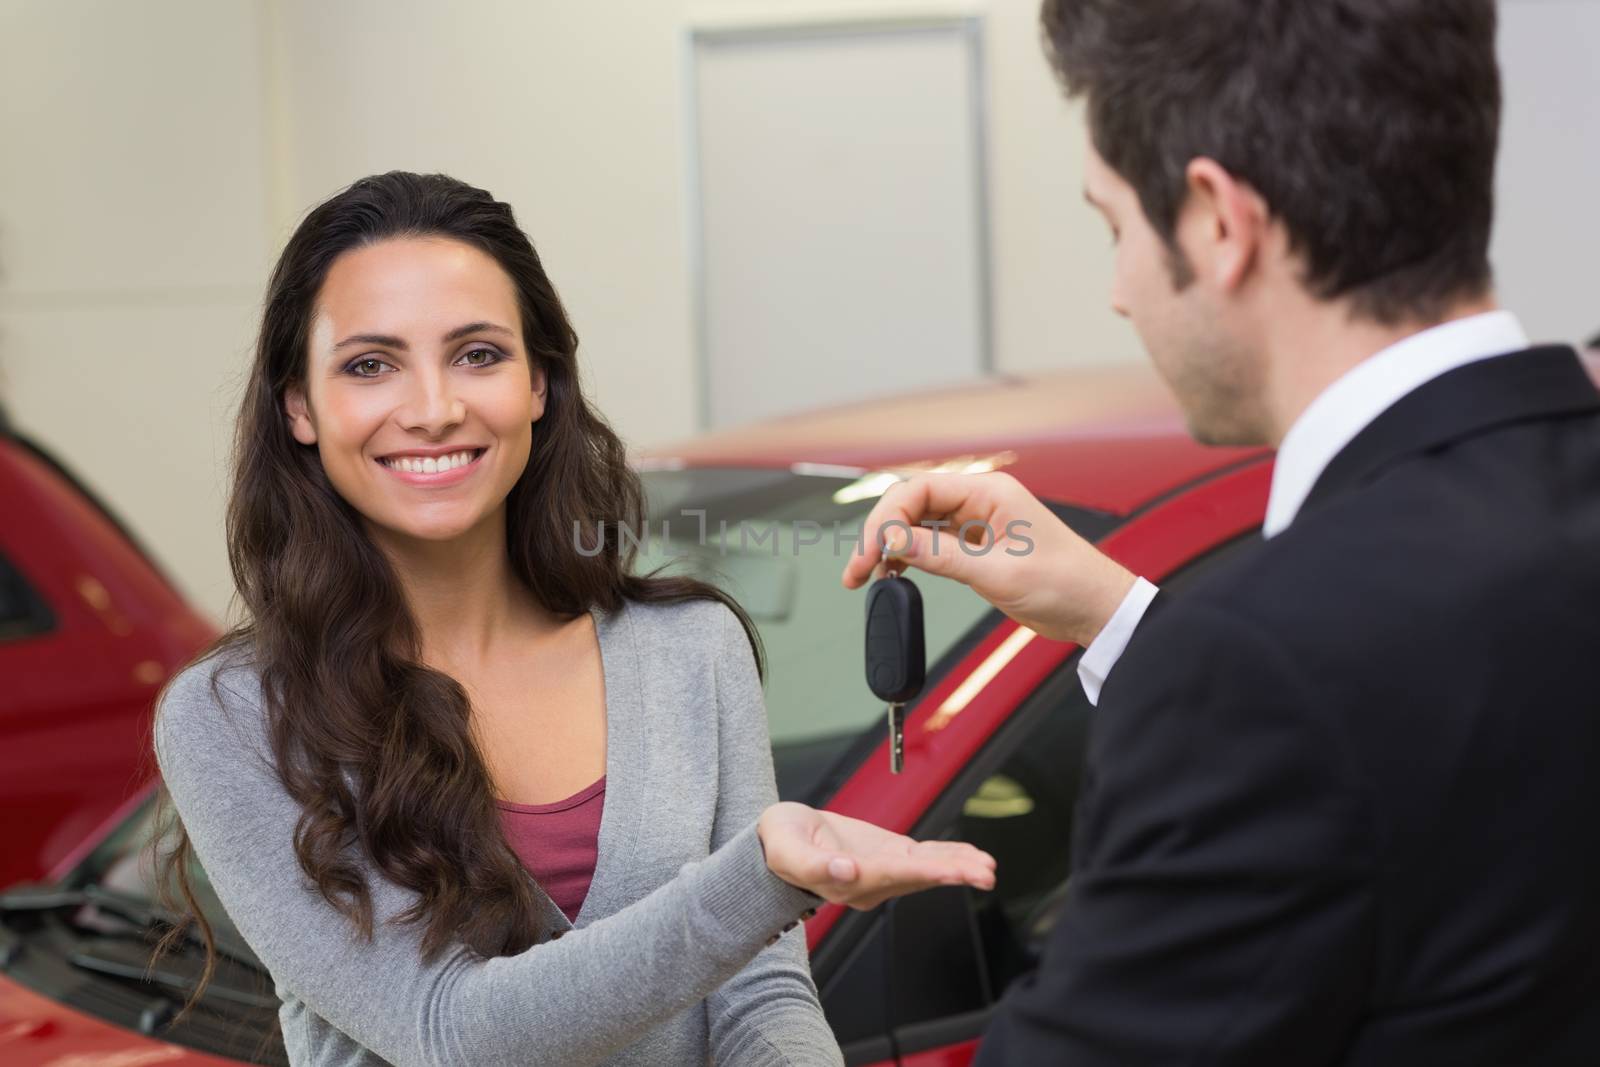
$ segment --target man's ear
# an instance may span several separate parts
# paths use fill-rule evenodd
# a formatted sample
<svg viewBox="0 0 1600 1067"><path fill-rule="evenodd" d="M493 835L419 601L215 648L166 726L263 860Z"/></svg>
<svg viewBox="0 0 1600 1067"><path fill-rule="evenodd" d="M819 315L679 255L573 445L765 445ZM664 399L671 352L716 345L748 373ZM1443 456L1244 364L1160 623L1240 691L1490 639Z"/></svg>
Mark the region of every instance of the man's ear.
<svg viewBox="0 0 1600 1067"><path fill-rule="evenodd" d="M1232 291L1238 288L1264 249L1270 215L1265 201L1254 188L1209 158L1199 157L1190 161L1186 169L1188 198L1180 222L1180 229L1187 222L1184 246L1201 273L1209 275L1219 288Z"/></svg>
<svg viewBox="0 0 1600 1067"><path fill-rule="evenodd" d="M300 386L289 386L285 393L284 402L285 412L291 432L296 441L304 445L314 445L317 440L316 430L310 415L304 391Z"/></svg>

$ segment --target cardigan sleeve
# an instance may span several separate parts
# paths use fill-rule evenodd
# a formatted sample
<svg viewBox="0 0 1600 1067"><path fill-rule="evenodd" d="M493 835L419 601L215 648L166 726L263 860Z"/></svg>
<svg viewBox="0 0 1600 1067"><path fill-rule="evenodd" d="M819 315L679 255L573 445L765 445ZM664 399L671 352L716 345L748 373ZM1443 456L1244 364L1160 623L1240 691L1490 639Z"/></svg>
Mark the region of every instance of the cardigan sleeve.
<svg viewBox="0 0 1600 1067"><path fill-rule="evenodd" d="M358 1043L398 1067L456 1064L595 1063L629 1045L663 1022L692 1007L738 972L814 899L769 872L754 828L747 823L708 858L684 866L679 876L625 909L514 956L482 959L460 945L424 963L417 924L390 922L416 900L409 890L370 874L375 934L365 941L302 875L292 843L300 808L284 789L272 764L254 671L217 670L215 657L192 666L170 683L160 700L154 738L160 770L196 852L228 916L279 986Z"/></svg>
<svg viewBox="0 0 1600 1067"><path fill-rule="evenodd" d="M734 1067L843 1067L839 1045L824 1018L811 974L804 928L798 925L762 951L709 997L706 1002L712 1063ZM718 722L718 796L711 848L720 849L751 825L777 797L766 711L751 647L736 615L722 607L721 642L715 669Z"/></svg>

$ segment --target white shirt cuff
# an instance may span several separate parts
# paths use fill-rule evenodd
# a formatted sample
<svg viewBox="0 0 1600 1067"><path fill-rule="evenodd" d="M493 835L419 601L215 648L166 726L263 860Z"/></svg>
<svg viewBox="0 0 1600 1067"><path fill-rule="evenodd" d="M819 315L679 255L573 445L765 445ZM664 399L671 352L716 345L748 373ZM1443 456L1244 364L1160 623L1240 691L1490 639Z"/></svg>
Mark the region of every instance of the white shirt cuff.
<svg viewBox="0 0 1600 1067"><path fill-rule="evenodd" d="M1079 661L1078 670L1080 681L1091 705L1097 705L1103 684L1125 649L1135 630L1158 591L1157 587L1143 578L1138 578L1107 624L1085 650Z"/></svg>

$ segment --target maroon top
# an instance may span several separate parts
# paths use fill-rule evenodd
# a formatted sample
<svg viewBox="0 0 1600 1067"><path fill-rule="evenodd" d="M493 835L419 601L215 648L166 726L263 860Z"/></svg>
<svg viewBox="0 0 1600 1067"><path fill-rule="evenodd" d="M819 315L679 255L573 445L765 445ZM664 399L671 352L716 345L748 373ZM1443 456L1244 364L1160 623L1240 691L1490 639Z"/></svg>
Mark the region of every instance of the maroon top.
<svg viewBox="0 0 1600 1067"><path fill-rule="evenodd" d="M498 801L503 832L511 848L555 904L574 922L590 887L597 859L598 835L602 816L606 781L605 776L570 798L549 804L527 805Z"/></svg>

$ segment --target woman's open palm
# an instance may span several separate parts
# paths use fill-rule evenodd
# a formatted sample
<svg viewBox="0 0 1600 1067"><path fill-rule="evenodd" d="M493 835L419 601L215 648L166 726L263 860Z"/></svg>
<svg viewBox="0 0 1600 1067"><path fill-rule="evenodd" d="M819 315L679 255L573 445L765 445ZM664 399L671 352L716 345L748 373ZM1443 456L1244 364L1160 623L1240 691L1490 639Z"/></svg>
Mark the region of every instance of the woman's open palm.
<svg viewBox="0 0 1600 1067"><path fill-rule="evenodd" d="M918 842L868 822L786 801L766 809L758 825L769 868L782 879L832 902L864 910L895 897L942 885L967 885L987 890L995 885L995 862L992 856L965 842L934 841Z"/></svg>

